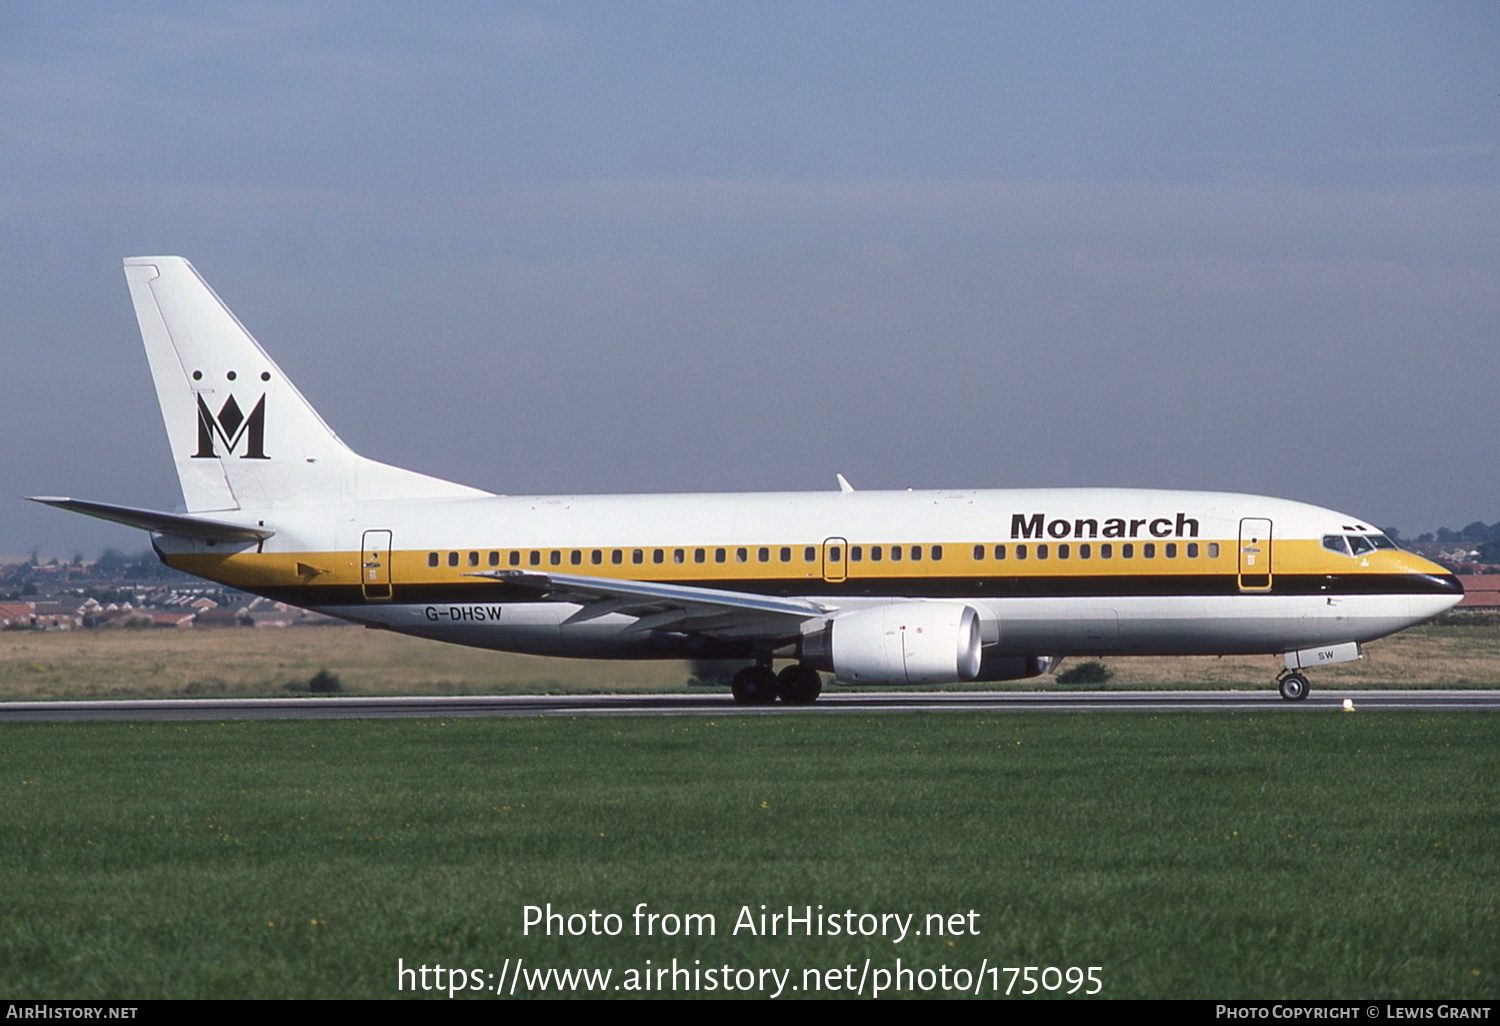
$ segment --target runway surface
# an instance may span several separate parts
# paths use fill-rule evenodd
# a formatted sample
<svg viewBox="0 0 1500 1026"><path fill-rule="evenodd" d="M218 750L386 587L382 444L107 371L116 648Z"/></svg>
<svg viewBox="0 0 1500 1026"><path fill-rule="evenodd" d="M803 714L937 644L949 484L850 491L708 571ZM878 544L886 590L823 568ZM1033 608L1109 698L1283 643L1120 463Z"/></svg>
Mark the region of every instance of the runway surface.
<svg viewBox="0 0 1500 1026"><path fill-rule="evenodd" d="M900 712L982 712L998 714L1041 711L1108 712L1282 711L1291 714L1341 711L1347 699L1358 710L1500 710L1500 690L1451 690L1315 691L1303 702L1286 702L1270 689L1258 691L862 693L830 693L811 706L739 706L725 693L655 695L465 696L361 698L186 699L0 703L0 722L67 721L413 718L489 716L611 716L840 715Z"/></svg>

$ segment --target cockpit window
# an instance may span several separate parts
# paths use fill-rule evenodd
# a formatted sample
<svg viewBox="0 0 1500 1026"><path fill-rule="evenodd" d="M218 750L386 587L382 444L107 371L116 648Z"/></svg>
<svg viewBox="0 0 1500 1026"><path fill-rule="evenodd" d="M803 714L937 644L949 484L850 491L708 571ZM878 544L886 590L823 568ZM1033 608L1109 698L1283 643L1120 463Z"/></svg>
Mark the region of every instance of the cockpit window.
<svg viewBox="0 0 1500 1026"><path fill-rule="evenodd" d="M1398 549L1398 546L1381 532L1368 535L1326 535L1322 537L1322 547L1329 551L1344 555L1359 556L1377 549Z"/></svg>

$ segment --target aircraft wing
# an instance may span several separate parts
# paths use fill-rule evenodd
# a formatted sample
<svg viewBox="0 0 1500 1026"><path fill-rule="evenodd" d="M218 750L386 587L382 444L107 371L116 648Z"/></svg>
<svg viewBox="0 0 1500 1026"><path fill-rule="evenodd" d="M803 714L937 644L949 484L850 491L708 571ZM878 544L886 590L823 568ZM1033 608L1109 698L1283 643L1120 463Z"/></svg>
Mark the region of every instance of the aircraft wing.
<svg viewBox="0 0 1500 1026"><path fill-rule="evenodd" d="M803 599L756 595L725 590L598 577L513 570L475 572L466 576L484 577L535 590L548 600L580 604L581 608L564 621L564 625L578 623L615 613L636 617L636 622L624 629L623 634L657 630L700 634L720 638L779 637L797 634L803 621L828 615L835 608Z"/></svg>
<svg viewBox="0 0 1500 1026"><path fill-rule="evenodd" d="M32 501L149 531L176 535L189 538L229 542L262 542L276 533L264 527L227 523L206 519L201 515L175 514L64 497L38 496L28 498Z"/></svg>

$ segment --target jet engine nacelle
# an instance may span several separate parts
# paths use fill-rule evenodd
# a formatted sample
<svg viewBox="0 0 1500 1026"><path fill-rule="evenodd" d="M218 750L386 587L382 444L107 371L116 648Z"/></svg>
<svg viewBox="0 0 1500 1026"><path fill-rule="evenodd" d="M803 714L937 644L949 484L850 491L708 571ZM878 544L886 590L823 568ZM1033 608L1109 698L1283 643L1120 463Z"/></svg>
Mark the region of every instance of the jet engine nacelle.
<svg viewBox="0 0 1500 1026"><path fill-rule="evenodd" d="M969 606L940 602L910 602L854 611L835 618L828 629L828 652L836 679L849 684L916 684L949 683L975 680L981 665L980 616Z"/></svg>

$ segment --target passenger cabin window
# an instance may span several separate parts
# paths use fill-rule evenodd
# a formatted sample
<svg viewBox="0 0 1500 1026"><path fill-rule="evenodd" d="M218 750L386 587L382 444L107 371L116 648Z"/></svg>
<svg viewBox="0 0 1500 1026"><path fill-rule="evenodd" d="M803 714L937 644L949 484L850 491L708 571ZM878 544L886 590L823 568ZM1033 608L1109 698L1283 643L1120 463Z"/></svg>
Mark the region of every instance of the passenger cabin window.
<svg viewBox="0 0 1500 1026"><path fill-rule="evenodd" d="M985 546L981 545L973 545L973 559L976 561L982 561L985 557Z"/></svg>
<svg viewBox="0 0 1500 1026"><path fill-rule="evenodd" d="M1142 547L1143 553L1143 558L1155 558L1156 554L1156 547L1155 543L1144 543Z"/></svg>
<svg viewBox="0 0 1500 1026"><path fill-rule="evenodd" d="M1015 555L1015 559L1020 560L1025 560L1027 557L1027 545L1023 543L1015 545L1014 549Z"/></svg>
<svg viewBox="0 0 1500 1026"><path fill-rule="evenodd" d="M471 567L478 567L480 562L479 557L479 553L472 551L468 553L468 565Z"/></svg>
<svg viewBox="0 0 1500 1026"><path fill-rule="evenodd" d="M1200 550L1198 543L1188 543L1186 549L1186 554L1188 558L1198 558Z"/></svg>
<svg viewBox="0 0 1500 1026"><path fill-rule="evenodd" d="M439 566L439 556L437 552L430 552L428 556L428 567L435 568Z"/></svg>
<svg viewBox="0 0 1500 1026"><path fill-rule="evenodd" d="M611 550L611 563L617 565L622 563L623 559L623 554L622 550Z"/></svg>
<svg viewBox="0 0 1500 1026"><path fill-rule="evenodd" d="M497 551L491 551L488 556L488 565L492 567L499 566L500 564L500 553Z"/></svg>
<svg viewBox="0 0 1500 1026"><path fill-rule="evenodd" d="M850 560L854 562L859 562L863 561L864 553L863 546L857 545L850 546L849 555Z"/></svg>
<svg viewBox="0 0 1500 1026"><path fill-rule="evenodd" d="M535 566L540 565L541 561L541 553L538 551L532 550L529 555L529 561L530 565Z"/></svg>
<svg viewBox="0 0 1500 1026"><path fill-rule="evenodd" d="M804 561L808 563L812 563L816 562L816 547L812 546L808 546L804 548Z"/></svg>
<svg viewBox="0 0 1500 1026"><path fill-rule="evenodd" d="M601 550L592 550L590 556L590 562L594 565L598 565L602 563L603 559L603 554Z"/></svg>
<svg viewBox="0 0 1500 1026"><path fill-rule="evenodd" d="M1040 560L1047 559L1049 554L1049 546L1045 543L1040 543L1035 546L1035 557Z"/></svg>
<svg viewBox="0 0 1500 1026"><path fill-rule="evenodd" d="M780 547L779 557L781 563L789 563L792 559L792 551L791 547Z"/></svg>
<svg viewBox="0 0 1500 1026"><path fill-rule="evenodd" d="M633 564L642 564L644 561L644 554L642 549L636 549L632 551L631 560Z"/></svg>
<svg viewBox="0 0 1500 1026"><path fill-rule="evenodd" d="M1113 556L1113 547L1112 543L1101 543L1100 548L1100 559L1111 559Z"/></svg>
<svg viewBox="0 0 1500 1026"><path fill-rule="evenodd" d="M768 562L770 559L770 550L766 547L759 547L757 553L757 562Z"/></svg>
<svg viewBox="0 0 1500 1026"><path fill-rule="evenodd" d="M1062 543L1057 546L1057 554L1059 559L1068 559L1070 556L1070 545L1066 543Z"/></svg>
<svg viewBox="0 0 1500 1026"><path fill-rule="evenodd" d="M1005 560L1006 558L1007 546L1003 544L998 544L994 546L994 558L997 560ZM1023 558L1025 557L1019 554L1017 558Z"/></svg>
<svg viewBox="0 0 1500 1026"><path fill-rule="evenodd" d="M1080 559L1087 559L1091 558L1091 545L1088 543L1080 543L1078 547L1078 555Z"/></svg>
<svg viewBox="0 0 1500 1026"><path fill-rule="evenodd" d="M559 550L553 550L550 554L550 563L553 565L560 565L562 560L562 552Z"/></svg>
<svg viewBox="0 0 1500 1026"><path fill-rule="evenodd" d="M519 566L521 562L521 553L517 550L512 550L509 554L508 561L510 566Z"/></svg>
<svg viewBox="0 0 1500 1026"><path fill-rule="evenodd" d="M459 564L459 554L456 552L450 552L448 555L448 565L451 567L457 567Z"/></svg>
<svg viewBox="0 0 1500 1026"><path fill-rule="evenodd" d="M931 549L931 559L934 561L940 561L943 557L943 550L941 545L934 545Z"/></svg>
<svg viewBox="0 0 1500 1026"><path fill-rule="evenodd" d="M1207 544L1207 549L1206 553L1209 558L1218 558L1219 554L1219 544L1216 542L1211 542Z"/></svg>
<svg viewBox="0 0 1500 1026"><path fill-rule="evenodd" d="M673 558L672 560L674 564L681 564L685 562L685 551L682 549L675 549L673 552Z"/></svg>
<svg viewBox="0 0 1500 1026"><path fill-rule="evenodd" d="M870 547L870 559L873 561L881 561L883 557L883 546L875 545Z"/></svg>
<svg viewBox="0 0 1500 1026"><path fill-rule="evenodd" d="M902 546L898 545L892 545L890 551L890 557L892 561L900 561L902 558Z"/></svg>
<svg viewBox="0 0 1500 1026"><path fill-rule="evenodd" d="M1178 547L1176 543L1166 543L1164 547L1164 554L1167 559L1176 558Z"/></svg>
<svg viewBox="0 0 1500 1026"><path fill-rule="evenodd" d="M652 562L656 564L660 564L664 562L664 550L660 549L654 549L652 553Z"/></svg>
<svg viewBox="0 0 1500 1026"><path fill-rule="evenodd" d="M582 561L582 552L578 550L571 551L569 560L571 565L579 565Z"/></svg>
<svg viewBox="0 0 1500 1026"><path fill-rule="evenodd" d="M1121 557L1124 559L1130 559L1134 557L1134 545L1131 543L1124 543L1121 547Z"/></svg>
<svg viewBox="0 0 1500 1026"><path fill-rule="evenodd" d="M714 552L714 561L718 563L722 563L726 561L726 549L722 548L716 548Z"/></svg>
<svg viewBox="0 0 1500 1026"><path fill-rule="evenodd" d="M922 558L922 546L918 545L911 548L911 559L919 562Z"/></svg>
<svg viewBox="0 0 1500 1026"><path fill-rule="evenodd" d="M694 563L704 563L706 559L706 550L702 548L698 548L694 550Z"/></svg>

